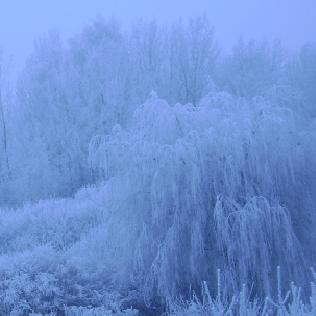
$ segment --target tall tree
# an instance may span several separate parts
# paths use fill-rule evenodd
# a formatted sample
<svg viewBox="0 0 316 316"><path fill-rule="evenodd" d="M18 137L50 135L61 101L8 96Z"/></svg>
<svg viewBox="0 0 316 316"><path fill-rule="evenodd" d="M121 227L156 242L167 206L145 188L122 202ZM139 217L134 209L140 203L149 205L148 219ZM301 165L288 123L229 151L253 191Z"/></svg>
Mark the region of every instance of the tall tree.
<svg viewBox="0 0 316 316"><path fill-rule="evenodd" d="M224 59L223 64L221 65L218 77L219 78L218 83L221 88L231 93L242 97L251 98L257 96L262 96L268 94L270 91L278 82L284 61L282 51L279 43L277 42L272 45L266 42L245 41L241 38L233 48L232 53Z"/></svg>
<svg viewBox="0 0 316 316"><path fill-rule="evenodd" d="M10 173L9 157L8 152L8 141L7 126L4 107L4 100L5 78L5 70L3 56L3 54L0 50L0 113L2 141L2 151L3 159L1 159L0 163L4 163L4 168L1 168L1 164L0 166L0 170L4 169L3 173L5 174L5 177L9 177Z"/></svg>
<svg viewBox="0 0 316 316"><path fill-rule="evenodd" d="M215 69L215 65L219 55L219 50L216 42L214 38L214 33L206 17L201 17L193 19L186 25L180 22L172 27L171 34L171 66L174 77L173 82L175 86L177 102L190 103L196 104L208 91L212 82L212 78Z"/></svg>

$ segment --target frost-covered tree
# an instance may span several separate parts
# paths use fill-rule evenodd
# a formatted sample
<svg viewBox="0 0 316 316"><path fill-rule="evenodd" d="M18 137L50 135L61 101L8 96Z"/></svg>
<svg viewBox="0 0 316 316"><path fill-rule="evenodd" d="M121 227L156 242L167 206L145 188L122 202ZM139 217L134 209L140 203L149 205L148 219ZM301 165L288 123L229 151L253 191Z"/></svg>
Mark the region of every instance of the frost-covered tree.
<svg viewBox="0 0 316 316"><path fill-rule="evenodd" d="M232 52L229 56L225 57L221 66L219 69L217 78L219 86L224 90L241 97L245 97L249 98L257 96L263 96L269 94L272 89L276 86L281 78L282 70L284 63L284 58L279 42L275 43L272 45L266 42L260 43L253 41L245 41L241 38L238 43L233 48Z"/></svg>
<svg viewBox="0 0 316 316"><path fill-rule="evenodd" d="M20 79L17 93L23 133L21 137L27 144L27 150L29 161L29 170L25 170L26 178L32 174L31 169L36 168L41 170L42 175L41 179L32 179L36 182L40 181L46 196L55 194L60 195L69 194L81 184L86 175L81 145L81 136L78 132L80 127L78 117L81 113L77 110L76 105L68 96L68 87L71 83L70 79L69 68L66 62L66 55L61 41L57 33L51 33L37 42ZM38 157L32 162L34 154ZM30 175L26 174L30 171Z"/></svg>
<svg viewBox="0 0 316 316"><path fill-rule="evenodd" d="M181 22L173 26L170 33L170 59L171 85L173 89L173 93L172 97L178 102L186 103L190 102L196 105L200 100L209 90L212 86L216 62L219 54L219 50L214 37L214 33L208 21L204 16L196 19L192 19L187 25Z"/></svg>
<svg viewBox="0 0 316 316"><path fill-rule="evenodd" d="M286 81L287 85L287 92L291 97L291 99L287 98L287 101L298 109L301 114L305 117L315 119L316 117L316 91L315 87L316 73L316 44L309 44L304 46L296 57L288 64Z"/></svg>
<svg viewBox="0 0 316 316"><path fill-rule="evenodd" d="M101 233L107 241L101 252L115 281L126 286L129 282L138 288L142 288L143 294L152 297L156 295L171 296L186 292L190 284L196 288L205 279L211 286L214 282L216 268L222 268L226 293L233 293L245 283L255 288L256 293L271 295L275 291L272 273L277 265L281 265L287 281L296 280L301 283L305 283L306 269L305 262L313 262L313 255L302 250L301 244L307 245L313 233L312 225L306 225L315 204L315 199L310 197L315 188L315 179L305 173L304 165L309 156L310 144L299 145L301 138L291 112L285 108L274 107L263 101L245 101L226 94L211 94L204 99L199 107L181 106L170 107L167 103L154 97L136 110L128 131L116 126L111 135L94 137L90 145L90 165L113 188L109 202L116 210L105 225ZM92 260L93 252L88 255L86 247L84 252L88 261ZM315 169L315 162L312 158L308 167ZM307 180L310 184L306 187L303 182ZM305 133L314 133L308 128Z"/></svg>
<svg viewBox="0 0 316 316"><path fill-rule="evenodd" d="M69 89L69 94L73 103L75 103L79 110L84 112L82 117L84 130L89 138L95 133L99 132L103 132L112 128L115 123L121 123L125 121L128 114L131 101L131 96L133 83L131 79L133 71L130 64L129 49L126 44L126 39L120 29L118 23L114 21L106 22L100 18L92 25L88 27L78 36L73 38L70 43L68 62L70 66Z"/></svg>
<svg viewBox="0 0 316 316"><path fill-rule="evenodd" d="M7 123L7 119L5 115L5 93L6 89L5 72L5 67L4 62L3 53L0 49L0 131L1 129L0 136L1 145L0 156L0 181L4 180L3 178L9 177L10 171L9 157L8 148L8 138Z"/></svg>
<svg viewBox="0 0 316 316"><path fill-rule="evenodd" d="M7 58L5 58L4 52L0 50L0 207L4 205L10 204L12 197L9 193L8 186L11 180L12 176L12 155L14 155L14 136L11 132L11 123L13 123L9 114L11 104L10 87L9 81L8 62Z"/></svg>

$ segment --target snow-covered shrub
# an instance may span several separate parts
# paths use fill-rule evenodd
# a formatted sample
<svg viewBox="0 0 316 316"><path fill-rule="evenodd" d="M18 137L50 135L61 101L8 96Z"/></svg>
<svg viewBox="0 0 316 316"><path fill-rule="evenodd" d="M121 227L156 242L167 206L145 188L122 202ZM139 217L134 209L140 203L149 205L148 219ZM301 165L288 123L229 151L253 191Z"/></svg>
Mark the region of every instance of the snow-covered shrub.
<svg viewBox="0 0 316 316"><path fill-rule="evenodd" d="M34 204L26 205L22 208L17 210L2 210L0 216L1 225L0 232L1 239L0 250L0 314L7 315L11 312L19 315L31 311L43 314L60 310L64 310L64 306L99 307L120 310L120 294L113 295L114 291L106 287L106 279L100 279L100 273L95 277L91 274L79 274L76 268L72 265L69 257L70 249L85 235L102 222L103 218L104 199L109 196L106 191L107 186L99 188L86 188L79 191L73 199L49 200Z"/></svg>

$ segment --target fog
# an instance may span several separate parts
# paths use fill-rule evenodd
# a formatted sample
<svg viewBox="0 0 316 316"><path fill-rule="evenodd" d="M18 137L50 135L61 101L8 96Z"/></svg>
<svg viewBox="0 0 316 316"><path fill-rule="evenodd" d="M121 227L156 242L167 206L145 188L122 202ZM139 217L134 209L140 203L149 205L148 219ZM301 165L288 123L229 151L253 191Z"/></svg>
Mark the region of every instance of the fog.
<svg viewBox="0 0 316 316"><path fill-rule="evenodd" d="M15 68L20 69L33 46L33 42L44 33L50 30L58 30L65 39L78 32L98 16L102 16L106 18L115 18L127 26L139 19L149 20L156 19L163 23L169 23L181 18L186 19L203 14L208 16L216 32L216 36L223 50L229 50L239 37L260 40L265 39L272 40L279 39L287 49L295 50L304 43L316 40L316 2L312 0L268 0L264 1L256 0L187 0L183 1L179 0L133 0L132 5L130 0L105 0L77 1L49 0L45 1L35 0L22 1L16 0L0 0L0 45L14 61Z"/></svg>

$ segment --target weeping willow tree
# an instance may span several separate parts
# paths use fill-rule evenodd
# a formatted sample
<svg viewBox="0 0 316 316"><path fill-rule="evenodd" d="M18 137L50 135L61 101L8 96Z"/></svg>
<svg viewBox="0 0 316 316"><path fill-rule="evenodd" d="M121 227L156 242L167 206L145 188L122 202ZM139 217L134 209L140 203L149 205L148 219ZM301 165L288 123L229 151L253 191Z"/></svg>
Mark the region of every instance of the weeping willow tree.
<svg viewBox="0 0 316 316"><path fill-rule="evenodd" d="M246 283L256 295L272 295L275 290L274 272L277 265L281 266L287 287L291 280L303 285L306 280L306 265L314 263L312 244L315 240L311 213L315 207L315 178L313 174L316 167L312 154L315 150L311 145L315 130L313 126L299 126L294 113L287 109L269 105L262 99L247 101L232 97L225 93L212 93L203 99L198 107L178 104L172 107L154 95L136 111L128 127L124 130L117 124L110 135L94 137L90 143L89 158L91 172L109 188L105 206L107 210L103 224L81 243L81 253L85 253L80 266L85 269L94 261L101 262L110 281L123 287L140 289L145 298L149 300L156 296L170 297L187 294L190 287L198 290L202 281L206 281L210 289L216 289L216 269L222 269L224 293L229 294L239 290Z"/></svg>

